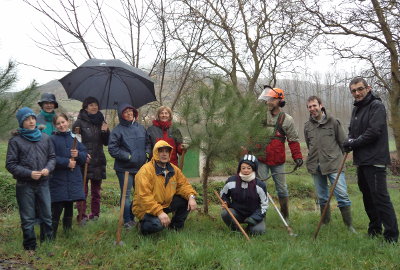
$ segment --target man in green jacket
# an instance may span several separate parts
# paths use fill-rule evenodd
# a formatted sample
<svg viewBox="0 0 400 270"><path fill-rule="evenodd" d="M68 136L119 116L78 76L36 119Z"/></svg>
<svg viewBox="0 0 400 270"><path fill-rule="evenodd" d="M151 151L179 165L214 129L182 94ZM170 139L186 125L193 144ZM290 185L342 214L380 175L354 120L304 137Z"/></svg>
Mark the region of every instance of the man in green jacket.
<svg viewBox="0 0 400 270"><path fill-rule="evenodd" d="M343 158L344 151L342 145L346 138L346 136L339 120L327 114L323 106L320 98L316 96L310 96L307 101L307 107L310 114L310 119L305 123L304 132L306 143L309 151L306 163L308 171L313 177L321 212L321 215L328 200L329 194L328 180L332 185L337 175L337 171ZM351 204L347 191L347 187L344 172L339 175L339 179L334 191L334 194L338 202L338 206L341 212L344 223L351 232L356 232L352 225ZM325 224L330 222L330 209L329 207L323 222Z"/></svg>

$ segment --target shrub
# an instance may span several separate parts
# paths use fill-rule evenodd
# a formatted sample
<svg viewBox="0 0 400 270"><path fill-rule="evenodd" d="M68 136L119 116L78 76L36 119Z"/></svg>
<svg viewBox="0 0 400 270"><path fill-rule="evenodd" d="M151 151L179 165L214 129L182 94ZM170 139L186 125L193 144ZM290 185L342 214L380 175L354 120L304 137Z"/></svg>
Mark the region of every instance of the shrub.
<svg viewBox="0 0 400 270"><path fill-rule="evenodd" d="M15 185L16 181L9 173L5 172L0 172L0 195L1 193L0 200L0 211L3 212L13 210L17 207L17 204L15 190Z"/></svg>
<svg viewBox="0 0 400 270"><path fill-rule="evenodd" d="M215 190L219 193L225 184L225 182L209 182L208 193L209 203L211 203L220 204L220 203L217 197L215 196L214 191ZM192 183L193 188L199 193L199 195L196 199L196 202L199 204L203 204L203 192L202 183Z"/></svg>

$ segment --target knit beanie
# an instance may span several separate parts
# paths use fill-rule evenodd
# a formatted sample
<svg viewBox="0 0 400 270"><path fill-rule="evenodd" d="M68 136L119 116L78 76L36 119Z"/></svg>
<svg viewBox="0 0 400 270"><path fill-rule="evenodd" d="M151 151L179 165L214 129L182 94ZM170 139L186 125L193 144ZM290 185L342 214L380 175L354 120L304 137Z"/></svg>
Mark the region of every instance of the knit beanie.
<svg viewBox="0 0 400 270"><path fill-rule="evenodd" d="M23 128L23 124L24 120L30 116L34 116L36 120L36 115L33 111L33 110L27 107L22 107L24 108L19 109L16 114L16 117L18 121L20 129L21 128Z"/></svg>
<svg viewBox="0 0 400 270"><path fill-rule="evenodd" d="M240 171L240 168L243 163L245 163L251 166L254 172L257 172L258 166L258 162L257 158L253 155L245 154L239 162L237 173L241 172Z"/></svg>
<svg viewBox="0 0 400 270"><path fill-rule="evenodd" d="M100 107L99 102L95 97L88 96L90 97L85 98L82 104L82 109L86 109L87 108L89 104L96 103L98 106L100 111Z"/></svg>

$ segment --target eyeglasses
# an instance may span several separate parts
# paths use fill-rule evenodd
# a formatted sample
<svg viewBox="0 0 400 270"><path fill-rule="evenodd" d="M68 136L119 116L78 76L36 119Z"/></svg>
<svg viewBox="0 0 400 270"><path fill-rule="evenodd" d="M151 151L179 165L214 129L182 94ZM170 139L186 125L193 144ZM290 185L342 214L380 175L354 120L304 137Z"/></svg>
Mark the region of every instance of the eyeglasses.
<svg viewBox="0 0 400 270"><path fill-rule="evenodd" d="M365 87L358 87L360 88L352 89L351 90L352 93L361 92L365 90L367 88Z"/></svg>

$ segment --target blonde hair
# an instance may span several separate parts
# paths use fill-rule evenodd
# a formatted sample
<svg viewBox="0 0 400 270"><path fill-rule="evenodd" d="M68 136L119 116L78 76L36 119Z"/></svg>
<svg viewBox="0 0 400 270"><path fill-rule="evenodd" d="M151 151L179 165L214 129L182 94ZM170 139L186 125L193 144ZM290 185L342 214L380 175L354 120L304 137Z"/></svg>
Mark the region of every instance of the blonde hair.
<svg viewBox="0 0 400 270"><path fill-rule="evenodd" d="M171 122L173 118L172 111L168 106L160 106L157 110L156 115L156 119L159 120L160 120L159 116L162 111L165 110L170 114L169 122L170 120Z"/></svg>

